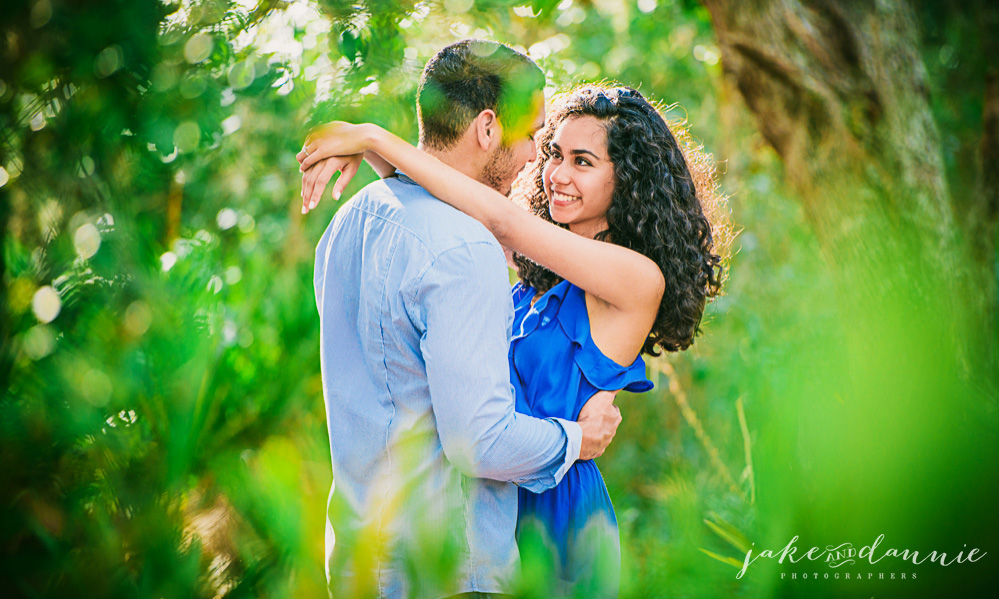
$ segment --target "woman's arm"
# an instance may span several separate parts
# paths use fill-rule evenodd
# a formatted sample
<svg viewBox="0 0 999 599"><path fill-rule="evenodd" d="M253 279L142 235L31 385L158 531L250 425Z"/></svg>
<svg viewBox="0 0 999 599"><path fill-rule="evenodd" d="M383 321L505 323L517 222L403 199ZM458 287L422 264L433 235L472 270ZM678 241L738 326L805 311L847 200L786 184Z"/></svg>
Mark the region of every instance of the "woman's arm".
<svg viewBox="0 0 999 599"><path fill-rule="evenodd" d="M499 192L471 178L377 126L334 123L311 135L306 145L309 155L302 163L303 170L327 156L372 150L412 178L433 195L483 223L496 237L500 243L532 259L617 310L654 315L661 299L665 283L659 267L649 258L620 246L583 237L539 218L520 208Z"/></svg>

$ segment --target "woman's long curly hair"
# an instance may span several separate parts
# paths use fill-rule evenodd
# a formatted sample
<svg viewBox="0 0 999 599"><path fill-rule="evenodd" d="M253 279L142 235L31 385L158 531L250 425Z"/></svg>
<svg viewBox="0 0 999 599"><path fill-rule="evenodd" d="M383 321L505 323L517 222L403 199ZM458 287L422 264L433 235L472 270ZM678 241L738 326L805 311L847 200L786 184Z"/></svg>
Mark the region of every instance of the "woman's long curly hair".
<svg viewBox="0 0 999 599"><path fill-rule="evenodd" d="M529 211L552 223L542 172L552 153L550 145L558 126L570 118L592 116L606 123L608 154L614 166L614 192L606 216L608 228L594 238L623 246L649 257L659 265L666 283L655 322L641 353L658 356L661 350L673 352L689 348L698 332L707 301L720 294L732 235L726 198L718 193L712 157L695 145L679 123L672 126L680 134L675 136L658 110L633 88L590 84L556 96L550 104L547 125L538 138L539 156L514 188L514 194L524 197ZM542 294L562 280L559 276L517 253L514 257L521 280Z"/></svg>

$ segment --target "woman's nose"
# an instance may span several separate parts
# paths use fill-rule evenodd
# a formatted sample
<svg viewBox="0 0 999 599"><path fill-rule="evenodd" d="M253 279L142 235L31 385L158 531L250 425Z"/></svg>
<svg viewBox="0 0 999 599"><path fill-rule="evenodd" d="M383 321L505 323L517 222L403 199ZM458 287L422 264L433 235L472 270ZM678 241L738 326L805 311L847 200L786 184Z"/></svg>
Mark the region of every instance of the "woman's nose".
<svg viewBox="0 0 999 599"><path fill-rule="evenodd" d="M550 176L552 182L561 183L567 183L569 179L566 172L562 167L565 164L560 164L553 169Z"/></svg>

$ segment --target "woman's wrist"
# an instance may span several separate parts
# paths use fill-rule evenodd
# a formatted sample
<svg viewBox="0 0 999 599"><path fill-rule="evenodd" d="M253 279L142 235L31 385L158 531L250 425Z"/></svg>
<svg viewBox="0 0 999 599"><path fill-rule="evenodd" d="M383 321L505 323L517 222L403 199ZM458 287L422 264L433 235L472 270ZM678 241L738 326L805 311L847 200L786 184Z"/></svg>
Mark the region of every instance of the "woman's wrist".
<svg viewBox="0 0 999 599"><path fill-rule="evenodd" d="M381 154L380 150L383 137L384 129L372 123L359 124L361 138L367 151Z"/></svg>

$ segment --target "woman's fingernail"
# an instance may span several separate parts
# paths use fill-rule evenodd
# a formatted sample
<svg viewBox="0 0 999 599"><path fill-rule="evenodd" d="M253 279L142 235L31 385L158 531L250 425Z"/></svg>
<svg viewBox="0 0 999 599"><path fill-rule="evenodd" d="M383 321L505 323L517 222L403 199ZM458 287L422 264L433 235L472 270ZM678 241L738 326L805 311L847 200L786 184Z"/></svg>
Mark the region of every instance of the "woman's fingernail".
<svg viewBox="0 0 999 599"><path fill-rule="evenodd" d="M306 214L308 210L306 206L303 203L302 209L302 213L303 215Z"/></svg>
<svg viewBox="0 0 999 599"><path fill-rule="evenodd" d="M335 191L333 195L336 200L339 201L341 196L341 193Z"/></svg>

